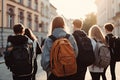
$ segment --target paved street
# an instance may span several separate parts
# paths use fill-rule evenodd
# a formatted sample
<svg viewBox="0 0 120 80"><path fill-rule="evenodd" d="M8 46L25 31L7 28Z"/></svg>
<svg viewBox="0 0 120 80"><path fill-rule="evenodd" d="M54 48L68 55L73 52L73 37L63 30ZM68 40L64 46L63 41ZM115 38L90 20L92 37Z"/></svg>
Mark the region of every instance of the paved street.
<svg viewBox="0 0 120 80"><path fill-rule="evenodd" d="M6 67L4 63L3 63L1 64L0 65L0 80L12 80L12 78L11 74L7 68ZM36 78L37 76L37 80L46 80L46 75L44 71L42 69L40 65L40 56L38 56L38 70ZM117 80L120 80L120 69L119 66L120 68L120 63L118 62L117 61L116 70ZM107 80L111 80L110 72L109 71L109 67L107 70L106 76L107 74ZM85 80L91 80L90 74L89 73L87 69L86 78ZM101 80L102 80L102 79L101 78Z"/></svg>

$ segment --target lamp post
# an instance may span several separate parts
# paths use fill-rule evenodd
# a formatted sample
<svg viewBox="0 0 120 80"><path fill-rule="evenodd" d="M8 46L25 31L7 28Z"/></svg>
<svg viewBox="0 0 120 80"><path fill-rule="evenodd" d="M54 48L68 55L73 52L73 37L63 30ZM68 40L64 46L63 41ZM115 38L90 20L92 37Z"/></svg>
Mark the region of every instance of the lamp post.
<svg viewBox="0 0 120 80"><path fill-rule="evenodd" d="M4 29L3 25L4 17L3 18L4 10L3 12L4 8L4 0L2 0L2 10L1 19L2 17L1 22L1 46L3 49L3 27Z"/></svg>

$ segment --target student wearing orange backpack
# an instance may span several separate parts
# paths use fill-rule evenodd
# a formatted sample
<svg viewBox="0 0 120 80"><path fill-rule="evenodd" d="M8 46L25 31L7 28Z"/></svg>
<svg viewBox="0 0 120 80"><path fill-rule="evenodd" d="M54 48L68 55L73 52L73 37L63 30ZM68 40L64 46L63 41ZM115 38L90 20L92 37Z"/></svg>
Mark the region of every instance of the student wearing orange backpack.
<svg viewBox="0 0 120 80"><path fill-rule="evenodd" d="M52 30L50 36L46 38L45 43L44 41L43 51L41 59L41 65L44 71L45 70L47 73L47 80L73 80L69 78L73 75L71 74L75 74L76 72L77 67L75 66L76 64L75 58L77 57L78 50L77 45L72 35L68 34L65 30L65 23L63 19L64 18L57 16L59 17L56 17L54 18L52 24L52 28L51 26ZM60 66L57 68L62 68L59 70L55 70L57 69L56 66L58 66L56 62L58 61L58 65L59 64ZM53 57L50 56L52 56L52 54L56 55L55 54L59 55L57 57L59 58L54 58L57 56ZM66 67L68 68L72 67L72 69L67 71L66 68ZM67 64L72 64L74 65L68 66L64 65ZM67 47L65 43L64 45L65 41L69 47L69 50ZM65 64L61 67L61 65L62 64L60 64L59 63L62 63L63 65L63 63ZM63 45L57 46L62 43L63 43ZM64 71L64 76L62 72L62 71ZM57 45L53 45L57 43L58 43ZM63 58L63 55L65 56L67 56ZM72 72L71 72L72 70L76 70ZM62 50L64 49L64 51L60 51ZM68 55L70 57L67 57ZM61 39L62 41L59 40ZM58 48L58 52L57 50ZM62 61L59 61L60 60ZM63 70L64 69L66 70Z"/></svg>

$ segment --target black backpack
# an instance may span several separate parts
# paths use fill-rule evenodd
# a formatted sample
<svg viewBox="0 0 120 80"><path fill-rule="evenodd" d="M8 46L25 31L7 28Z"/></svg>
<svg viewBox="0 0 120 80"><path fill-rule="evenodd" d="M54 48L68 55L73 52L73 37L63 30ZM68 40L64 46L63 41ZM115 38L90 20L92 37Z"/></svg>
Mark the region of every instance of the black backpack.
<svg viewBox="0 0 120 80"><path fill-rule="evenodd" d="M78 67L86 67L94 63L95 59L95 57L93 49L91 42L91 41L83 31L75 31L73 34L74 37L77 43L78 47L78 52L77 63Z"/></svg>
<svg viewBox="0 0 120 80"><path fill-rule="evenodd" d="M115 59L116 61L120 61L120 38L118 37L119 38L115 38L115 44L114 42L115 46L114 49L115 55Z"/></svg>
<svg viewBox="0 0 120 80"><path fill-rule="evenodd" d="M109 45L112 55L111 57L112 57L113 60L113 57L115 61L120 61L120 38L118 37L112 36L114 35L108 35L110 36L106 36L106 37L108 41L107 41Z"/></svg>
<svg viewBox="0 0 120 80"><path fill-rule="evenodd" d="M7 49L4 54L5 54L5 58L4 56L5 60L5 62L8 67L9 69L10 67L10 71L13 71L11 72L17 76L19 76L19 77L32 75L34 68L34 59L33 55L34 57L33 49L33 45L31 44L25 43L27 44L23 44L16 46L17 45L12 45L13 49L11 51L7 51Z"/></svg>

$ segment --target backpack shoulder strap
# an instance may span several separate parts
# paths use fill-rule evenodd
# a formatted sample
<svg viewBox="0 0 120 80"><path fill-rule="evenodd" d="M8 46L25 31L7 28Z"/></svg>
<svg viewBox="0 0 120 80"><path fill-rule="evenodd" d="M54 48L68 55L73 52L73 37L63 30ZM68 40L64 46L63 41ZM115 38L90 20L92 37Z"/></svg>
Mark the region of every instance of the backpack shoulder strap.
<svg viewBox="0 0 120 80"><path fill-rule="evenodd" d="M65 38L67 38L67 40L70 36L70 34L66 34Z"/></svg>
<svg viewBox="0 0 120 80"><path fill-rule="evenodd" d="M53 43L57 38L55 36L51 35L50 34L49 38L52 39Z"/></svg>
<svg viewBox="0 0 120 80"><path fill-rule="evenodd" d="M50 35L49 38L52 39L53 42L58 39L54 36L52 35ZM63 38L67 38L67 40L70 36L70 34L65 34L67 35Z"/></svg>

